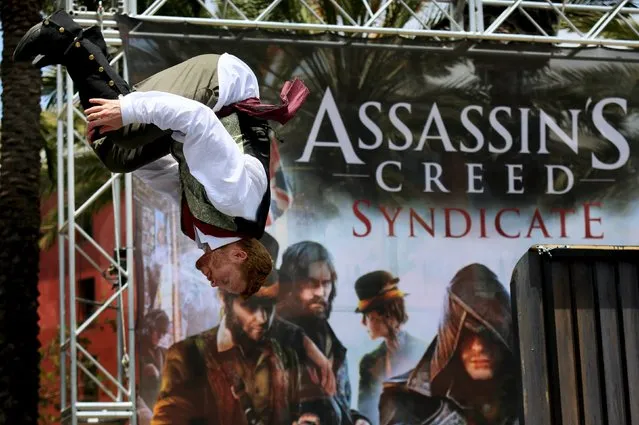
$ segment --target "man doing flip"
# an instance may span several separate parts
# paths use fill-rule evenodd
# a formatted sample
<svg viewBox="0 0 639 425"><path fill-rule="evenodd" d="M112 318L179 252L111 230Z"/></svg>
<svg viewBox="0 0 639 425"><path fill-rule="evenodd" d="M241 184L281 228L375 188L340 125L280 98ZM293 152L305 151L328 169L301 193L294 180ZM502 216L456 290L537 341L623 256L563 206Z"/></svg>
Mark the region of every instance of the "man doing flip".
<svg viewBox="0 0 639 425"><path fill-rule="evenodd" d="M88 133L93 149L111 172L133 172L155 189L171 196L181 208L181 230L205 251L195 265L213 285L246 297L258 291L271 271L273 262L267 250L259 241L263 234L270 204L269 171L271 119L284 124L293 117L310 92L300 80L286 82L280 94L282 105L261 104L257 77L244 62L230 54L197 56L152 76L131 88L108 63L105 40L95 26L84 30L65 12L60 10L33 27L23 36L14 53L14 61L31 60L38 67L55 64L64 65L78 90L88 121Z"/></svg>

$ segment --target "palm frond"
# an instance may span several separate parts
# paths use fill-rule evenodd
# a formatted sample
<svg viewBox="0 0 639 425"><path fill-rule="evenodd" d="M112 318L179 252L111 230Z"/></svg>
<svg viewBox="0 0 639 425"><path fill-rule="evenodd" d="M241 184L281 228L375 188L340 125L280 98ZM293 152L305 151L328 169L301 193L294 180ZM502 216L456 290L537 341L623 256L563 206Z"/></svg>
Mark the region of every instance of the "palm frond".
<svg viewBox="0 0 639 425"><path fill-rule="evenodd" d="M208 13L202 6L198 0L184 0L180 1L168 1L158 10L157 14L162 16L183 17L185 16L190 17L208 17ZM137 5L139 11L145 10L154 2L151 0L138 0Z"/></svg>
<svg viewBox="0 0 639 425"><path fill-rule="evenodd" d="M626 40L639 39L639 23L632 19L618 17L610 22L600 34L601 37L612 39L621 39ZM573 12L567 16L578 30L585 33L591 30L605 12L598 13L594 12ZM567 23L562 20L559 27L561 29L570 29Z"/></svg>
<svg viewBox="0 0 639 425"><path fill-rule="evenodd" d="M57 67L53 66L42 68L42 77L41 81L42 91L42 105L44 110L52 110L55 106L58 91L57 82ZM66 101L66 89L63 93L64 100Z"/></svg>
<svg viewBox="0 0 639 425"><path fill-rule="evenodd" d="M556 95L557 91L561 90L562 94L573 93L606 95L613 92L624 93L631 91L639 77L639 69L634 64L626 63L590 63L583 65L570 63L570 66L555 66L546 68L540 72L533 75L526 82L525 86L528 87L529 93L542 97L551 93ZM626 85L622 87L610 84L610 75L615 76L619 82Z"/></svg>
<svg viewBox="0 0 639 425"><path fill-rule="evenodd" d="M42 164L41 173L41 177L40 192L41 196L45 196L51 193L54 185L56 169L55 154L56 156L57 130L57 121L55 115L47 111L42 111L40 116L41 132L42 137L45 162Z"/></svg>
<svg viewBox="0 0 639 425"><path fill-rule="evenodd" d="M56 172L57 138L57 131L58 125L56 113L50 110L43 110L41 113L41 134L43 141L43 146L44 156L41 173L41 195L50 195L56 188L56 180L55 176ZM74 122L75 131L79 134L83 134L87 125L82 118L77 117ZM76 151L81 152L85 150L85 141L75 138L74 141Z"/></svg>

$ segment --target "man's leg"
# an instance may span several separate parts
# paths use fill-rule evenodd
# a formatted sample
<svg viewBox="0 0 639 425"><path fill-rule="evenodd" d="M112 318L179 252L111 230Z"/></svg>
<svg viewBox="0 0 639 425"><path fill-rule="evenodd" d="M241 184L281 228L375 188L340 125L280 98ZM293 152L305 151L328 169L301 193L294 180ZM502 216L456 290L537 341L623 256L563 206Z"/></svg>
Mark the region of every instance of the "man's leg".
<svg viewBox="0 0 639 425"><path fill-rule="evenodd" d="M156 160L170 153L171 139L170 132L165 132L152 125L143 125L135 124L123 129L98 136L92 145L97 155L109 170L115 172L129 172ZM102 48L85 38L73 42L61 61L66 68L74 83L75 88L79 91L80 100L84 109L91 107L90 99L95 98L116 99L121 95L125 95L131 92L131 88L125 80L111 67Z"/></svg>
<svg viewBox="0 0 639 425"><path fill-rule="evenodd" d="M65 11L58 11L28 32L20 42L14 55L15 60L29 60L39 54L46 56L35 65L61 64L65 66L79 92L81 103L85 109L91 106L88 99L95 98L114 99L131 91L130 87L109 64L106 55L106 46L101 35L92 28L83 31ZM111 171L120 172L132 171L169 153L171 140L169 131L163 131L153 125L132 124L120 130L99 136L94 145L96 152L102 161ZM166 91L196 100L206 104L215 103L217 96L217 55L204 55L189 60L159 73L138 84L134 89L143 91L152 90Z"/></svg>
<svg viewBox="0 0 639 425"><path fill-rule="evenodd" d="M112 172L129 172L160 158L170 152L170 146L172 142L171 131L164 132L155 126L147 124L131 124L120 130L107 133L93 144L95 151L102 161ZM150 91L154 90L167 92L195 100L212 108L217 100L217 67L218 55L200 55L153 75L135 86L134 91Z"/></svg>
<svg viewBox="0 0 639 425"><path fill-rule="evenodd" d="M170 129L164 131L152 124L135 123L124 127L120 130L107 133L95 140L94 149L101 160L112 172L129 172L169 154L172 141ZM219 56L210 54L195 57L153 75L135 86L135 91L162 91L192 99L211 107L217 102L217 65ZM73 47L65 64L78 88L81 100L85 109L91 106L88 101L92 98L116 99L119 95L125 95L131 91L127 82L123 80L107 62L103 52L93 43L83 40L78 47Z"/></svg>
<svg viewBox="0 0 639 425"><path fill-rule="evenodd" d="M107 57L106 44L100 32L96 28L82 29L64 10L59 10L30 29L19 42L14 53L14 60L19 61L33 60L34 65L39 67L56 64L64 65L72 79L76 88L79 92L82 105L85 109L92 105L88 102L92 98L100 98L115 99L130 92L130 87L109 64ZM106 167L115 172L129 172L169 153L171 137L166 137L166 133L153 126L140 126L136 129L128 128L125 135L122 131L111 133L93 145L95 151ZM135 150L120 146L120 141L136 139Z"/></svg>
<svg viewBox="0 0 639 425"><path fill-rule="evenodd" d="M218 87L217 72L218 55L211 54L198 56L166 69L147 78L133 87L134 91L160 91L174 94L191 99L212 107L217 100L217 91ZM119 146L133 149L143 145L166 134L171 134L170 131L162 132L153 125L143 124L131 124L118 131L109 133L107 137Z"/></svg>

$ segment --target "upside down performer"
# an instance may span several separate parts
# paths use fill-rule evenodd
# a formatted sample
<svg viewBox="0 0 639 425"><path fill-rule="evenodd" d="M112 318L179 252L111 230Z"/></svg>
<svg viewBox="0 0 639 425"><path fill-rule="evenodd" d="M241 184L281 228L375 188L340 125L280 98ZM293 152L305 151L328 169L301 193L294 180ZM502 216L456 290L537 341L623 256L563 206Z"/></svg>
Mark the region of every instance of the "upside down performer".
<svg viewBox="0 0 639 425"><path fill-rule="evenodd" d="M18 44L14 53L15 61L32 60L36 67L57 64L64 65L78 90L88 121L88 133L93 149L111 172L133 172L157 190L172 196L181 208L181 228L204 252L195 265L214 286L247 297L259 290L272 269L273 262L267 250L259 241L263 234L270 204L269 169L271 120L284 124L292 118L310 93L300 80L286 82L281 92L281 106L260 103L257 77L244 62L230 54L198 56L156 74L131 88L108 63L105 39L97 28L82 29L65 11L60 10L31 28Z"/></svg>

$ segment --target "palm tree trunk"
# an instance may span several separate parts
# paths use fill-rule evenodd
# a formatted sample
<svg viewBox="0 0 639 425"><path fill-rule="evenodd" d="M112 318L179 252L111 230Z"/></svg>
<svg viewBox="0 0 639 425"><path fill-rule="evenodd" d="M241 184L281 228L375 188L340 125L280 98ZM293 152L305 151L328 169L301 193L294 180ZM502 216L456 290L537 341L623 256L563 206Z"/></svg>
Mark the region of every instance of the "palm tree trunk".
<svg viewBox="0 0 639 425"><path fill-rule="evenodd" d="M36 425L38 415L39 365L38 285L39 257L38 241L40 226L39 179L40 173L40 151L42 143L39 129L40 103L40 71L27 63L13 63L12 54L18 42L30 27L40 20L39 12L43 4L43 0L1 0L0 13L4 35L1 76L3 85L2 102L3 106L2 131L0 142L0 416L0 424Z"/></svg>

